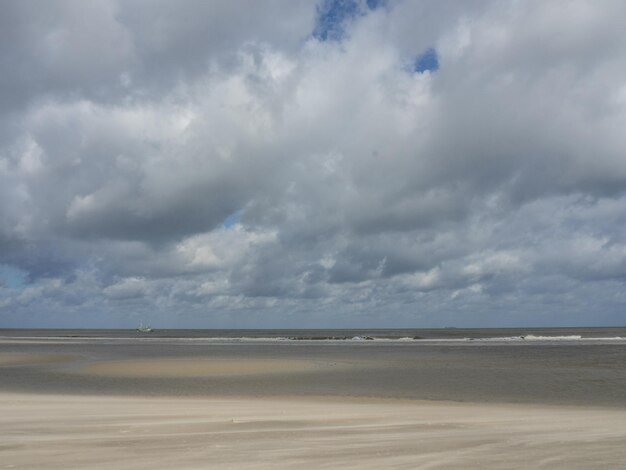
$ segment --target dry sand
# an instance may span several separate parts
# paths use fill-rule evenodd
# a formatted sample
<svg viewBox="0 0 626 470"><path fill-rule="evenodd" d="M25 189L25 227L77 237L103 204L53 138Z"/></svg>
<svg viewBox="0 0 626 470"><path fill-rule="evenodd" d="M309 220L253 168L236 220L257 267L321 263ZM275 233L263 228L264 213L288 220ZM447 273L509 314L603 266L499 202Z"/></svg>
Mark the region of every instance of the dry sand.
<svg viewBox="0 0 626 470"><path fill-rule="evenodd" d="M113 469L164 468L243 468L266 469L288 468L421 469L447 468L472 469L526 469L531 468L561 469L626 468L626 410L520 405L485 405L443 402L286 398L282 399L226 398L187 399L183 398L141 398L0 393L0 468L108 468Z"/></svg>

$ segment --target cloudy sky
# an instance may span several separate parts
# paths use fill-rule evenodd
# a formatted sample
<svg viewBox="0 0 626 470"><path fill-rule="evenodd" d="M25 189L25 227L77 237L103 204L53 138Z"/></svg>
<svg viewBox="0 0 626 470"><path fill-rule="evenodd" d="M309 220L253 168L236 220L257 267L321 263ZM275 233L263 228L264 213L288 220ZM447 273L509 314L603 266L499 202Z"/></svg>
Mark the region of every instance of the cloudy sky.
<svg viewBox="0 0 626 470"><path fill-rule="evenodd" d="M626 3L620 0L504 1L285 0L89 1L6 0L0 6L0 327L132 327L142 320L156 327L405 327L625 324L626 308Z"/></svg>

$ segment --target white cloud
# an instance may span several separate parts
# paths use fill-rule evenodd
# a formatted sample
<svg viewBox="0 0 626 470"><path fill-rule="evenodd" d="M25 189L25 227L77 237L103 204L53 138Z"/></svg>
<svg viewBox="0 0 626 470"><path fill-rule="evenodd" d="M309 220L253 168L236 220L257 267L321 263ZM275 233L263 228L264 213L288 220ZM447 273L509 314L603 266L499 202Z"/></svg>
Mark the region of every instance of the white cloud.
<svg viewBox="0 0 626 470"><path fill-rule="evenodd" d="M103 291L106 297L113 299L131 299L144 296L148 294L150 290L150 285L145 279L134 277L125 278L107 287Z"/></svg>
<svg viewBox="0 0 626 470"><path fill-rule="evenodd" d="M226 323L230 311L256 310L267 319L286 319L291 311L304 322L312 312L338 312L334 324L356 324L366 310L382 323L407 322L407 312L420 305L420 321L435 325L442 312L461 315L461 302L489 313L494 306L537 301L531 313L519 308L505 322L532 323L532 312L546 312L565 324L568 316L536 292L595 293L607 312L623 312L622 284L626 271L626 159L626 136L624 8L620 2L395 2L347 22L344 39L321 42L311 36L316 10L309 2L248 3L246 9L228 2L186 2L173 8L168 2L63 3L59 9L37 11L30 2L0 6L14 22L0 33L0 65L14 63L0 86L0 248L0 261L28 271L30 284L8 302L45 310L46 300L87 316L98 298L102 323L153 310L163 317L187 311L200 324L211 324L211 314ZM413 73L414 60L427 49L435 48L440 69L426 73ZM55 288L40 288L49 279L62 279ZM235 214L237 222L226 230L223 222Z"/></svg>

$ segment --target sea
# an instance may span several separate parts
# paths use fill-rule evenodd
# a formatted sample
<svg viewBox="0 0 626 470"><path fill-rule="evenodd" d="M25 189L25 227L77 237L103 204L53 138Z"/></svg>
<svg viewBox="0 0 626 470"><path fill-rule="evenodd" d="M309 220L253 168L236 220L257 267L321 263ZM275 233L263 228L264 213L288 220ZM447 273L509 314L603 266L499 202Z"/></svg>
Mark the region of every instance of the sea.
<svg viewBox="0 0 626 470"><path fill-rule="evenodd" d="M454 341L458 342L479 341L626 341L626 327L535 327L513 328L449 328L408 328L392 329L370 328L344 329L160 329L156 328L149 332L141 332L136 329L0 329L0 338L100 338L104 339L153 338L227 340L247 340L302 341L357 341L361 340L386 341Z"/></svg>

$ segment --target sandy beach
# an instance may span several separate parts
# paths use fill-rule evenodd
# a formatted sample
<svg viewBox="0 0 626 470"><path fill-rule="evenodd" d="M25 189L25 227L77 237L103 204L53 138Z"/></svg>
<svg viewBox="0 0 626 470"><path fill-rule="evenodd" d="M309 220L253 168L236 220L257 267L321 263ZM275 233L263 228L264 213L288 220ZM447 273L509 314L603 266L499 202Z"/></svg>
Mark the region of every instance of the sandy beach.
<svg viewBox="0 0 626 470"><path fill-rule="evenodd" d="M626 408L623 397L625 348L622 344L588 345L471 345L465 346L394 343L240 342L187 341L170 339L140 340L0 339L0 468L86 468L107 469L182 468L267 469L286 468L523 469L614 469L626 466Z"/></svg>
<svg viewBox="0 0 626 470"><path fill-rule="evenodd" d="M285 397L278 399L235 399L229 398L189 399L43 395L1 393L0 398L0 427L3 436L0 451L1 468L112 468L250 468L261 469L284 468L409 468L522 469L533 468L560 469L621 468L626 461L626 411L521 405L515 406L382 400L308 399Z"/></svg>

